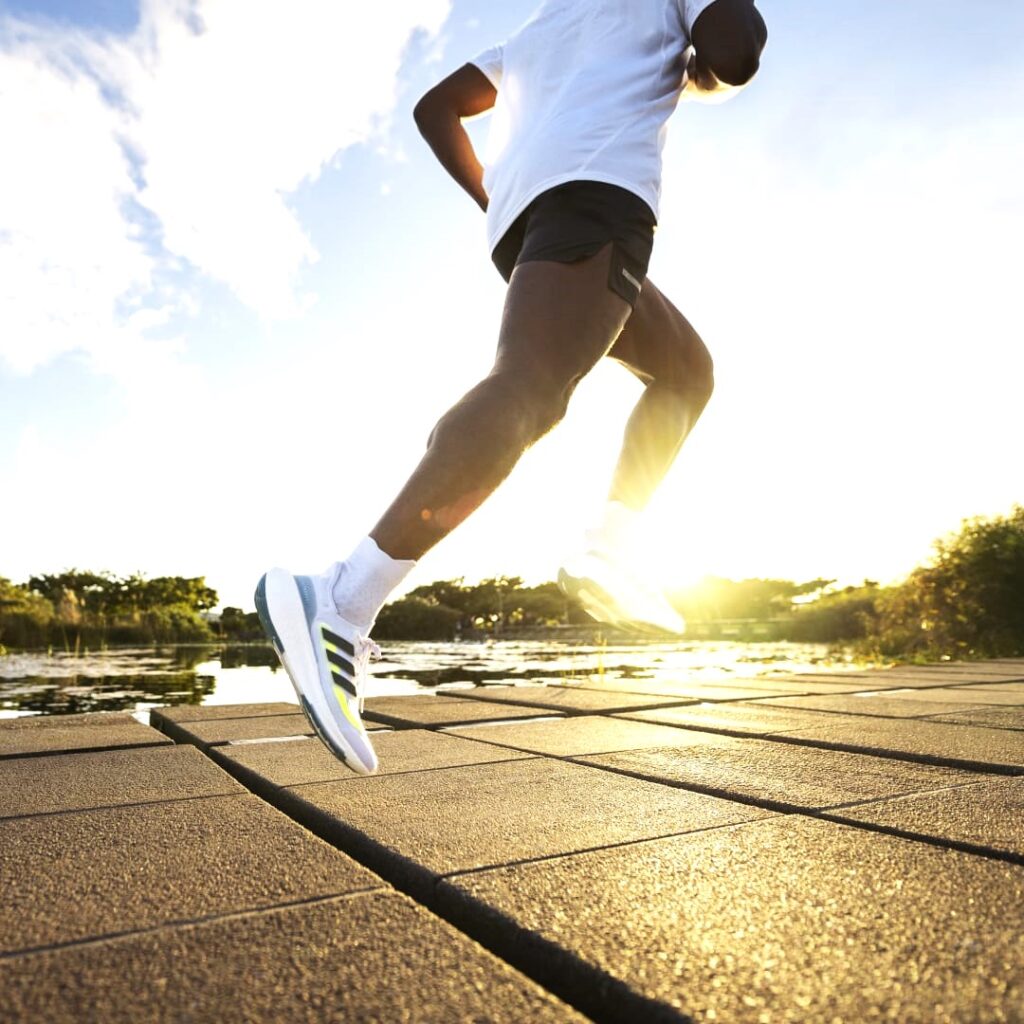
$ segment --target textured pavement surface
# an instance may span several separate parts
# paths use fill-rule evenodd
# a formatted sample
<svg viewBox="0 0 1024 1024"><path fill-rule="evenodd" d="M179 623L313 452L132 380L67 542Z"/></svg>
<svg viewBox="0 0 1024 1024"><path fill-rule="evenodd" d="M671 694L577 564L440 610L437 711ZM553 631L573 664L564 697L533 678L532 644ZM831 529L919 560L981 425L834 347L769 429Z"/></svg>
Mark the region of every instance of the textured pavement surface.
<svg viewBox="0 0 1024 1024"><path fill-rule="evenodd" d="M127 713L95 713L72 716L51 717L22 717L0 721L0 758L19 757L76 750L102 750L123 747L136 747L171 743L168 738L140 723Z"/></svg>
<svg viewBox="0 0 1024 1024"><path fill-rule="evenodd" d="M509 725L495 725L484 728L458 728L451 730L454 734L533 753L562 757L668 745L712 745L724 741L709 734L677 729L662 725L628 721L605 717L589 716Z"/></svg>
<svg viewBox="0 0 1024 1024"><path fill-rule="evenodd" d="M587 1009L599 1003L618 1020L823 1021L975 1022L1020 1019L1024 998L1024 868L809 818L785 816L739 826L458 876L443 882L438 895L455 921L471 932L498 931L540 980Z"/></svg>
<svg viewBox="0 0 1024 1024"><path fill-rule="evenodd" d="M230 773L246 777L246 784L256 791L261 787L282 787L329 781L346 782L359 779L317 739L312 739L295 744L265 743L219 748L212 754ZM526 758L528 754L433 731L408 729L374 735L373 744L380 760L378 776Z"/></svg>
<svg viewBox="0 0 1024 1024"><path fill-rule="evenodd" d="M723 796L750 799L782 810L818 809L918 791L968 783L985 778L976 773L896 761L872 756L752 739L732 739L720 737L718 745L675 747L582 757L578 761L667 784L682 785Z"/></svg>
<svg viewBox="0 0 1024 1024"><path fill-rule="evenodd" d="M264 716L255 716L251 718L218 718L208 721L190 721L182 723L164 722L161 728L178 743L191 743L201 748L222 744L264 739L281 739L313 736L313 730L305 715L297 711L286 715Z"/></svg>
<svg viewBox="0 0 1024 1024"><path fill-rule="evenodd" d="M18 889L0 903L0 954L205 917L374 888L380 880L250 794L245 794L10 819L0 822L0 876L19 879Z"/></svg>
<svg viewBox="0 0 1024 1024"><path fill-rule="evenodd" d="M864 717L855 720L778 734L782 737L790 736L804 743L878 754L909 760L915 759L961 767L999 769L1024 775L1024 743L1010 731L916 719L912 721Z"/></svg>
<svg viewBox="0 0 1024 1024"><path fill-rule="evenodd" d="M0 1020L16 1024L44 1021L395 1021L804 1022L881 1020L957 1024L1024 1021L1024 659L704 683L593 679L546 687L498 687L369 701L382 772L372 778L355 777L314 738L292 703L153 709L151 729L125 714L0 721Z"/></svg>
<svg viewBox="0 0 1024 1024"><path fill-rule="evenodd" d="M438 877L449 873L675 834L766 816L769 811L680 789L654 785L588 767L543 758L304 786L283 790L278 805L307 826L427 902Z"/></svg>
<svg viewBox="0 0 1024 1024"><path fill-rule="evenodd" d="M1024 730L1024 707L986 707L964 712L945 712L939 715L931 716L932 721L972 725L995 728L1018 730Z"/></svg>
<svg viewBox="0 0 1024 1024"><path fill-rule="evenodd" d="M913 691L911 696L886 691L881 694L864 693L856 695L822 695L774 698L764 701L765 706L841 713L846 714L899 718L915 718L955 711L965 712L975 710L981 702L975 703L965 694L960 694L955 702L931 700L927 695L934 691Z"/></svg>
<svg viewBox="0 0 1024 1024"><path fill-rule="evenodd" d="M922 793L850 807L835 813L847 821L870 823L900 832L1007 854L1024 864L1024 778L1008 778L928 793Z"/></svg>
<svg viewBox="0 0 1024 1024"><path fill-rule="evenodd" d="M140 1022L303 1022L414 1022L487 1021L499 1024L582 1022L583 1018L450 925L395 892L377 892L167 929L0 962L0 1019L10 1022L133 1024Z"/></svg>
<svg viewBox="0 0 1024 1024"><path fill-rule="evenodd" d="M470 690L450 691L457 697L528 706L565 712L569 714L608 713L682 704L695 703L694 699L668 696L663 697L608 691L598 691L573 687L523 686L494 686L488 685Z"/></svg>
<svg viewBox="0 0 1024 1024"><path fill-rule="evenodd" d="M244 793L242 787L192 747L168 746L152 748L134 748L78 754L72 757L58 754L45 757L0 760L0 818L179 799L186 794L191 798Z"/></svg>
<svg viewBox="0 0 1024 1024"><path fill-rule="evenodd" d="M285 702L270 702L258 704L209 705L184 705L155 708L151 711L152 724L157 725L162 722L170 722L181 723L229 718L247 718L293 714L298 711L298 704Z"/></svg>
<svg viewBox="0 0 1024 1024"><path fill-rule="evenodd" d="M656 709L622 714L623 719L738 735L768 735L807 728L812 728L835 722L837 717L827 717L824 712L789 708L752 702L710 705L703 704L680 708Z"/></svg>
<svg viewBox="0 0 1024 1024"><path fill-rule="evenodd" d="M398 728L449 726L469 723L555 715L560 712L484 701L470 701L447 697L416 696L407 697L383 697L366 699L364 717L367 722L375 722Z"/></svg>

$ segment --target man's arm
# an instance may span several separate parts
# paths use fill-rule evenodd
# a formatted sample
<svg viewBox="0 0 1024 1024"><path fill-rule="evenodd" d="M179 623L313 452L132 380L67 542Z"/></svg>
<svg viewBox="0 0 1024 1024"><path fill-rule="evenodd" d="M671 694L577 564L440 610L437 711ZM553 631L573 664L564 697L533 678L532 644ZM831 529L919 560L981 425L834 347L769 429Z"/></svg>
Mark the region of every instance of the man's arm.
<svg viewBox="0 0 1024 1024"><path fill-rule="evenodd" d="M697 92L716 92L723 86L742 87L753 78L759 67L761 55L767 41L767 28L763 19L751 0L714 0L697 18L691 31L691 41L695 49L695 56L690 69L690 76Z"/></svg>
<svg viewBox="0 0 1024 1024"><path fill-rule="evenodd" d="M441 164L461 187L472 197L483 210L487 209L488 200L482 184L483 168L476 155L470 139L461 122L463 118L474 116L492 108L498 92L481 70L471 64L466 64L430 90L416 104L413 115L419 130Z"/></svg>

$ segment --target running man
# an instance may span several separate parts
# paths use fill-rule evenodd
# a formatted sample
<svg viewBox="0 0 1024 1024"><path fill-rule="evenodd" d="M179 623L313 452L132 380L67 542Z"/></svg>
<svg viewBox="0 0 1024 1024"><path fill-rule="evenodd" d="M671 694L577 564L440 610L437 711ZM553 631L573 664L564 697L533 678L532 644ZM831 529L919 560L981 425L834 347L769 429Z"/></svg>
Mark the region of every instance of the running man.
<svg viewBox="0 0 1024 1024"><path fill-rule="evenodd" d="M374 773L378 760L360 718L369 659L379 652L368 636L383 603L423 555L471 514L509 474L524 451L561 421L576 384L606 355L627 367L646 386L627 424L603 522L590 533L582 566L565 565L558 580L598 617L622 621L618 589L633 586L615 557L710 398L713 386L712 358L690 323L646 276L658 211L665 125L683 92L701 96L743 87L758 70L768 31L752 0L545 0L527 23L505 43L487 50L432 88L414 108L416 124L444 168L486 213L490 254L508 286L493 369L435 425L422 460L383 516L347 559L312 577L273 568L258 582L256 608L314 728L329 748L359 774ZM461 120L494 108L491 132L504 143L484 170Z"/></svg>

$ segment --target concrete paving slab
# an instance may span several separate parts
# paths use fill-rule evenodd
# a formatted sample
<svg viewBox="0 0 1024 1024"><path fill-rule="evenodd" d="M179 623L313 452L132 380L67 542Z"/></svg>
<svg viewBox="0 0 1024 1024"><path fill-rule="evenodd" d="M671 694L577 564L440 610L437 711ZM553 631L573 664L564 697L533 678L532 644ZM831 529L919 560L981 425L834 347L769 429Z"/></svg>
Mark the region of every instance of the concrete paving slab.
<svg viewBox="0 0 1024 1024"><path fill-rule="evenodd" d="M774 673L769 675L756 677L724 678L714 681L693 683L690 685L709 686L730 686L738 688L779 691L783 690L792 695L806 694L855 692L863 687L856 677L835 677L825 674L813 677Z"/></svg>
<svg viewBox="0 0 1024 1024"><path fill-rule="evenodd" d="M846 821L870 823L906 834L962 844L981 851L994 851L1013 856L1024 864L1024 778L1005 778L938 792L923 793L846 808L833 812L836 817Z"/></svg>
<svg viewBox="0 0 1024 1024"><path fill-rule="evenodd" d="M268 788L299 785L317 782L354 780L359 778L317 740L306 740L292 743L272 743L214 748L210 753L230 771L244 778L246 785L262 793ZM383 732L372 739L380 762L377 776L525 758L529 755L437 731L409 729Z"/></svg>
<svg viewBox="0 0 1024 1024"><path fill-rule="evenodd" d="M1024 744L1013 731L936 722L932 719L897 720L864 716L819 727L783 732L776 735L796 742L940 764L985 770L1000 770L1010 774L1024 773Z"/></svg>
<svg viewBox="0 0 1024 1024"><path fill-rule="evenodd" d="M951 685L969 685L974 683L993 682L1018 681L1020 677L1015 674L992 675L976 673L957 673L944 670L924 671L896 670L875 672L869 671L865 674L870 678L884 682L897 682L902 686L911 686L929 688Z"/></svg>
<svg viewBox="0 0 1024 1024"><path fill-rule="evenodd" d="M298 702L267 702L259 703L216 705L182 705L153 708L150 712L152 724L159 726L157 719L179 723L214 720L224 718L244 718L262 716L273 716L293 713L298 710Z"/></svg>
<svg viewBox="0 0 1024 1024"><path fill-rule="evenodd" d="M697 684L703 686L720 686L766 690L784 690L790 694L823 692L828 693L854 692L861 686L856 678L835 678L824 676L813 681L805 677L799 683L794 676L778 673L768 675L744 678L726 678L704 682Z"/></svg>
<svg viewBox="0 0 1024 1024"><path fill-rule="evenodd" d="M930 721L970 725L1013 730L1024 730L1024 708L1008 707L981 707L965 712L946 713L931 716Z"/></svg>
<svg viewBox="0 0 1024 1024"><path fill-rule="evenodd" d="M989 659L982 661L952 661L941 664L943 668L969 671L981 674L1003 674L1019 670L1022 678L1024 678L1024 659Z"/></svg>
<svg viewBox="0 0 1024 1024"><path fill-rule="evenodd" d="M923 691L964 682L950 677L915 674L902 674L892 670L863 670L843 676L846 682L856 682L858 692L903 689L915 689Z"/></svg>
<svg viewBox="0 0 1024 1024"><path fill-rule="evenodd" d="M782 683L766 687L762 682L755 686L694 682L654 682L639 680L614 679L605 681L592 679L571 684L573 689L652 696L675 697L684 700L719 702L735 701L761 697L791 695L801 692L798 688Z"/></svg>
<svg viewBox="0 0 1024 1024"><path fill-rule="evenodd" d="M921 699L933 703L945 703L953 705L960 705L966 702L977 705L1024 706L1024 690L1017 692L998 691L991 687L973 686L962 686L934 688L925 690L911 689L888 690L886 696L899 700L914 700Z"/></svg>
<svg viewBox="0 0 1024 1024"><path fill-rule="evenodd" d="M381 723L397 728L426 727L437 727L488 721L495 721L555 715L559 712L480 701L470 701L447 697L414 696L370 698L365 702L364 721Z"/></svg>
<svg viewBox="0 0 1024 1024"><path fill-rule="evenodd" d="M0 760L0 818L239 793L243 791L241 786L193 747L161 746L150 748L131 748L96 752Z"/></svg>
<svg viewBox="0 0 1024 1024"><path fill-rule="evenodd" d="M608 691L598 691L580 687L548 686L498 686L486 685L469 690L451 691L453 696L462 699L469 699L528 706L548 710L562 711L568 714L589 714L636 710L654 707L673 706L695 703L694 699L669 696L656 696Z"/></svg>
<svg viewBox="0 0 1024 1024"><path fill-rule="evenodd" d="M835 721L827 712L774 707L758 702L747 702L740 704L711 705L703 704L690 707L653 710L620 715L615 717L630 720L661 724L682 728L704 730L732 735L767 735L807 728L814 728Z"/></svg>
<svg viewBox="0 0 1024 1024"><path fill-rule="evenodd" d="M667 726L600 716L578 717L557 720L451 730L459 735L532 753L562 757L674 745L713 745L722 741L714 735Z"/></svg>
<svg viewBox="0 0 1024 1024"><path fill-rule="evenodd" d="M103 750L124 747L140 747L170 744L170 740L155 730L139 722L128 713L99 713L63 716L26 716L0 721L0 758L18 757L74 751Z"/></svg>
<svg viewBox="0 0 1024 1024"><path fill-rule="evenodd" d="M868 670L853 670L843 673L820 673L798 674L790 677L794 683L802 685L806 682L815 682L824 685L846 684L850 686L849 692L874 691L918 686L923 689L928 687L942 685L942 681L935 682L912 676L896 676L889 671L872 673ZM841 692L837 689L830 692Z"/></svg>
<svg viewBox="0 0 1024 1024"><path fill-rule="evenodd" d="M767 811L705 795L618 776L595 768L542 758L304 786L280 791L280 805L299 821L372 866L374 870L429 903L437 877L454 872L716 826L768 815Z"/></svg>
<svg viewBox="0 0 1024 1024"><path fill-rule="evenodd" d="M445 913L473 935L487 934L498 953L526 966L543 984L605 1020L654 1021L802 1022L887 1020L907 1023L1019 1021L1024 997L1024 867L800 816L788 817L453 877L442 883L437 894Z"/></svg>
<svg viewBox="0 0 1024 1024"><path fill-rule="evenodd" d="M729 799L749 800L778 811L815 810L855 802L979 781L980 774L942 767L901 762L878 757L748 738L718 737L723 741L713 745L640 750L583 757L574 760L657 782L688 787Z"/></svg>
<svg viewBox="0 0 1024 1024"><path fill-rule="evenodd" d="M314 735L312 727L303 712L296 712L287 715L269 716L258 716L243 718L220 718L207 721L199 720L179 723L168 720L162 721L162 727L166 734L179 743L193 744L201 749L224 743L265 739L282 739L292 737L309 737Z"/></svg>
<svg viewBox="0 0 1024 1024"><path fill-rule="evenodd" d="M987 682L985 683L957 684L956 688L967 694L977 693L995 693L1007 695L1013 695L1022 698L1020 702L1024 705L1024 683L1018 682Z"/></svg>
<svg viewBox="0 0 1024 1024"><path fill-rule="evenodd" d="M977 667L964 665L951 666L900 666L891 670L868 670L868 674L876 673L882 675L889 673L903 677L917 678L931 680L955 680L963 682L988 680L997 681L1005 681L1024 680L1024 670L993 666L980 663Z"/></svg>
<svg viewBox="0 0 1024 1024"><path fill-rule="evenodd" d="M494 1022L498 1024L584 1022L584 1018L443 921L396 893L379 892L257 913L0 961L0 1019L11 1022L45 1021L54 1024L79 1024L86 1019L115 1024L218 1021L275 1022L279 1024L322 1024L326 1022Z"/></svg>
<svg viewBox="0 0 1024 1024"><path fill-rule="evenodd" d="M866 715L895 718L914 718L937 714L950 710L968 711L978 706L966 699L954 705L941 701L931 701L926 699L923 692L915 690L910 694L916 694L918 698L896 699L890 690L879 694L871 694L772 698L764 701L752 702L773 707L785 707L843 714Z"/></svg>
<svg viewBox="0 0 1024 1024"><path fill-rule="evenodd" d="M10 953L222 914L268 907L283 903L380 887L382 881L254 796L243 795L84 811L0 821L0 875L5 881L5 897L0 903L0 953Z"/></svg>

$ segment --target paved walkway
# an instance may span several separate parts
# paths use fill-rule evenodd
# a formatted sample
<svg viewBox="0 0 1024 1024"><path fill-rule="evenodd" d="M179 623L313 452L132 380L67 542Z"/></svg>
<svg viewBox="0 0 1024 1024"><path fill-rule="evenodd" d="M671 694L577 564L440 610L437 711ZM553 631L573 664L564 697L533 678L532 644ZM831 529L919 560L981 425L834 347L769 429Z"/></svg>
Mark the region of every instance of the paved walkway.
<svg viewBox="0 0 1024 1024"><path fill-rule="evenodd" d="M372 779L354 776L324 749L291 704L162 708L148 727L123 714L14 719L0 724L0 1020L14 1024L42 1021L471 1021L964 1022L1024 1022L1024 659L1020 660L667 686L637 680L528 687L494 686L367 702L382 768Z"/></svg>

